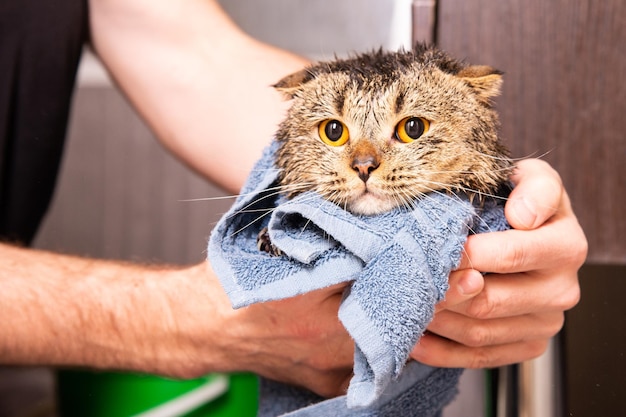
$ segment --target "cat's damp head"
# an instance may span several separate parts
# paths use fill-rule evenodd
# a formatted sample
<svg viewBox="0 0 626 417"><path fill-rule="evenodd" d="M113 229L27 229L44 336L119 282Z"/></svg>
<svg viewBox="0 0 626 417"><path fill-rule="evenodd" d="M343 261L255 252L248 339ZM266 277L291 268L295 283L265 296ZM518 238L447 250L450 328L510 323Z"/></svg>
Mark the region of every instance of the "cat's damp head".
<svg viewBox="0 0 626 417"><path fill-rule="evenodd" d="M414 199L430 191L473 190L478 193L488 193L496 189L507 177L511 164L497 134L498 119L490 101L500 92L501 73L487 66L466 66L434 48L418 45L411 51L389 52L377 51L339 60L317 64L284 78L274 86L292 101L292 105L276 136L280 144L276 164L281 168L281 181L290 196L312 190L352 212L362 214L377 214L401 205L409 206Z"/></svg>

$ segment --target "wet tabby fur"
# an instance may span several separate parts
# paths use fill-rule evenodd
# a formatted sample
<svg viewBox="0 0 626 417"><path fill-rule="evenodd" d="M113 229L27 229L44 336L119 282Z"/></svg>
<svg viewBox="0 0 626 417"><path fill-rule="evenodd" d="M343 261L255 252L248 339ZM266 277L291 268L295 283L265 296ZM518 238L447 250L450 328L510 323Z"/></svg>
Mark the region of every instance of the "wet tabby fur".
<svg viewBox="0 0 626 417"><path fill-rule="evenodd" d="M350 58L315 64L278 82L275 86L293 103L276 136L280 144L276 163L281 170L280 185L289 198L310 189L316 191L325 198L356 214L373 215L400 206L410 207L415 199L430 191L463 192L473 197L493 194L505 181L513 168L508 152L498 139L498 118L491 99L499 94L502 81L501 72L487 66L469 66L432 47L419 44L411 51L389 52L375 51ZM411 117L426 119L430 127L421 137L409 143L399 141L395 133L399 122ZM326 119L342 122L350 135L342 146L332 146L321 141L319 127Z"/></svg>

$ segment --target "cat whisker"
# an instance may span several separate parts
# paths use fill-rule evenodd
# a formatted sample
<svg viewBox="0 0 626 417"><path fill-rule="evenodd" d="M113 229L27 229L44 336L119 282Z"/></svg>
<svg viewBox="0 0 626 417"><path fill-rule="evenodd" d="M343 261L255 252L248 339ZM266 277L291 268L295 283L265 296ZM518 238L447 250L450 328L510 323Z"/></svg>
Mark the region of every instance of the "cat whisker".
<svg viewBox="0 0 626 417"><path fill-rule="evenodd" d="M548 155L553 152L556 148L552 148L550 149L545 151L537 156L536 156L538 151L533 152L529 155L517 158L513 158L512 161L517 161L530 158L541 159L545 158Z"/></svg>
<svg viewBox="0 0 626 417"><path fill-rule="evenodd" d="M274 208L270 209L268 209L265 213L259 216L244 226L240 228L226 236L226 237L230 239L231 238L245 230L249 227L273 212Z"/></svg>
<svg viewBox="0 0 626 417"><path fill-rule="evenodd" d="M264 191L269 191L271 192L264 193L258 198L250 202L242 208L232 213L229 217L231 218L239 214L246 213L262 213L261 215L252 220L247 224L239 229L231 233L228 237L231 238L272 213L275 209L275 207L254 207L263 201L277 196L286 191L291 191L301 189L307 189L311 184L300 183L298 184L280 185L273 187L269 187Z"/></svg>
<svg viewBox="0 0 626 417"><path fill-rule="evenodd" d="M267 207L269 208L264 208L240 210L236 213L240 214L244 214L253 213L265 212L269 210L273 210L275 208L271 208Z"/></svg>
<svg viewBox="0 0 626 417"><path fill-rule="evenodd" d="M255 194L255 191L253 191L248 193L232 194L221 196L209 197L177 200L180 202L190 202L211 201L233 199L237 198ZM275 187L269 187L264 191L273 191L275 190L282 191L286 189L296 189L299 187L307 187L314 184L310 183L308 184L297 184L283 185L279 185Z"/></svg>
<svg viewBox="0 0 626 417"><path fill-rule="evenodd" d="M295 191L307 188L309 184L298 183L300 184L280 185L273 187L269 187L265 190L270 192L265 192L258 198L250 202L245 206L239 210L233 213L231 216L235 216L239 213L245 212L250 208L265 200L276 197L276 196L286 192L287 191ZM254 193L246 194L248 195L255 194Z"/></svg>
<svg viewBox="0 0 626 417"><path fill-rule="evenodd" d="M408 193L408 190L402 190L403 195L407 195L411 199L410 203L411 207L415 207L417 199L428 199L434 202L436 201L426 193L421 192L417 191L414 195L410 195L413 193ZM435 194L450 196L449 194L436 189L430 189L429 192L432 193L437 193ZM475 233L470 224L464 221L463 223L471 233ZM453 196L459 201L463 201L460 197L453 194ZM442 221L441 217L435 215L437 220ZM460 216L454 215L456 219L461 220ZM445 225L445 221L440 223ZM453 232L449 228L448 231Z"/></svg>
<svg viewBox="0 0 626 417"><path fill-rule="evenodd" d="M416 202L417 198L421 197L419 192L417 196L410 193L408 189L402 188L398 193L398 191L394 193L394 198L397 202L397 206L405 208L408 212L414 210L416 206Z"/></svg>
<svg viewBox="0 0 626 417"><path fill-rule="evenodd" d="M483 226L487 226L487 230L490 232L496 231L492 229L488 222L483 219L480 215L480 212L476 212L476 220L482 222ZM463 201L458 195L454 193L450 194L451 193L445 193L437 190L433 190L430 192L436 193L442 195L452 196L456 197L459 201ZM470 224L465 223L465 225L471 234L478 234L478 231L469 225ZM473 266L470 258L467 255L467 258L470 263L470 267L473 268ZM462 250L464 254L468 255L463 245ZM480 223L474 222L475 225L478 225Z"/></svg>
<svg viewBox="0 0 626 417"><path fill-rule="evenodd" d="M459 185L452 185L431 180L427 180L425 181L438 187L431 190L446 190L450 191L455 190L463 191L469 193L479 195L483 197L488 197L493 198L498 200L507 201L508 197L501 196L496 194L484 192Z"/></svg>
<svg viewBox="0 0 626 417"><path fill-rule="evenodd" d="M227 195L223 196L219 196L209 197L200 198L186 199L176 200L179 202L190 202L211 201L224 200L231 199L235 199L239 196L237 195Z"/></svg>
<svg viewBox="0 0 626 417"><path fill-rule="evenodd" d="M314 183L306 183L302 182L298 183L285 185L278 185L274 187L269 187L265 189L263 194L240 209L229 215L232 217L244 213L262 213L261 215L253 219L246 225L231 233L228 237L231 237L241 232L262 219L268 215L272 214L276 207L257 207L259 203L261 203L265 200L273 198L281 194L296 191L308 191ZM301 231L304 232L310 221L308 220ZM306 203L307 199L300 201ZM311 200L315 197L311 196Z"/></svg>
<svg viewBox="0 0 626 417"><path fill-rule="evenodd" d="M428 174L451 174L449 173L466 175L487 174L499 172L506 172L511 171L511 167L504 167L499 169L494 169L479 171L481 170L437 170L439 171L433 170L424 170L421 172Z"/></svg>
<svg viewBox="0 0 626 417"><path fill-rule="evenodd" d="M437 190L433 190L430 192L445 196L452 197L458 201L462 203L464 202L462 198L456 194L454 193L447 193ZM464 222L464 224L472 234L476 234L476 232L471 226L471 225Z"/></svg>
<svg viewBox="0 0 626 417"><path fill-rule="evenodd" d="M542 159L549 154L553 152L555 148L552 148L538 155L538 151L532 152L524 156L514 158L510 157L501 157L480 152L481 155L495 160L499 160L507 162L510 161L515 162L529 158Z"/></svg>

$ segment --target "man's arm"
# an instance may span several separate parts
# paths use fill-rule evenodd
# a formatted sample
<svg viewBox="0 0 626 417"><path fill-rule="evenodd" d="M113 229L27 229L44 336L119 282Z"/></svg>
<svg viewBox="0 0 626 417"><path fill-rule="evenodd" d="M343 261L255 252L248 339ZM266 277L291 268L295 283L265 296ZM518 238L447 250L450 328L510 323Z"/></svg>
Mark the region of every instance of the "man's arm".
<svg viewBox="0 0 626 417"><path fill-rule="evenodd" d="M118 368L168 371L169 366L158 350L168 350L168 339L160 340L163 333L178 326L171 314L171 300L181 290L174 288L176 271L165 268L149 268L128 264L74 257L0 244L0 280L2 288L0 311L3 323L0 341L0 356L5 362L24 365L41 364L83 366L94 366L100 368ZM197 279L200 290L207 285L206 280ZM184 374L191 371L181 369L168 372Z"/></svg>
<svg viewBox="0 0 626 417"><path fill-rule="evenodd" d="M75 257L0 244L0 316L3 322L0 337L0 357L4 363L20 365L45 365L130 370L186 378L218 371L252 371L271 378L307 387L320 394L329 396L341 394L351 376L353 343L336 317L343 287L338 286L297 298L234 310L207 262L184 268L140 265Z"/></svg>
<svg viewBox="0 0 626 417"><path fill-rule="evenodd" d="M121 88L163 143L177 156L197 171L233 192L238 191L253 164L273 136L286 109L286 103L271 86L287 74L301 69L308 62L295 55L260 42L243 33L229 18L214 0L90 0L92 40L96 52Z"/></svg>

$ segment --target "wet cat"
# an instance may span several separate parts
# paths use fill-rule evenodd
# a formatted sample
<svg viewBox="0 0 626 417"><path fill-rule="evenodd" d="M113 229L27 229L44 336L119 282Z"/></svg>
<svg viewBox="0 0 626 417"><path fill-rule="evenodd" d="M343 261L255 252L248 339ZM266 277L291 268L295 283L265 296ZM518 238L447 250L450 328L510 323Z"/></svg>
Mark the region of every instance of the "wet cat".
<svg viewBox="0 0 626 417"><path fill-rule="evenodd" d="M472 199L494 194L505 183L513 165L498 135L498 117L491 100L499 94L502 81L501 72L487 66L466 65L432 46L417 44L411 51L385 52L381 50L358 55L351 58L319 63L284 78L274 86L293 102L286 118L279 127L276 137L279 144L275 165L281 169L279 177L280 185L287 197L291 198L305 191L315 191L326 199L355 214L374 215L402 206L409 208L414 201L429 192L465 193ZM271 253L273 249L262 231L258 247Z"/></svg>

